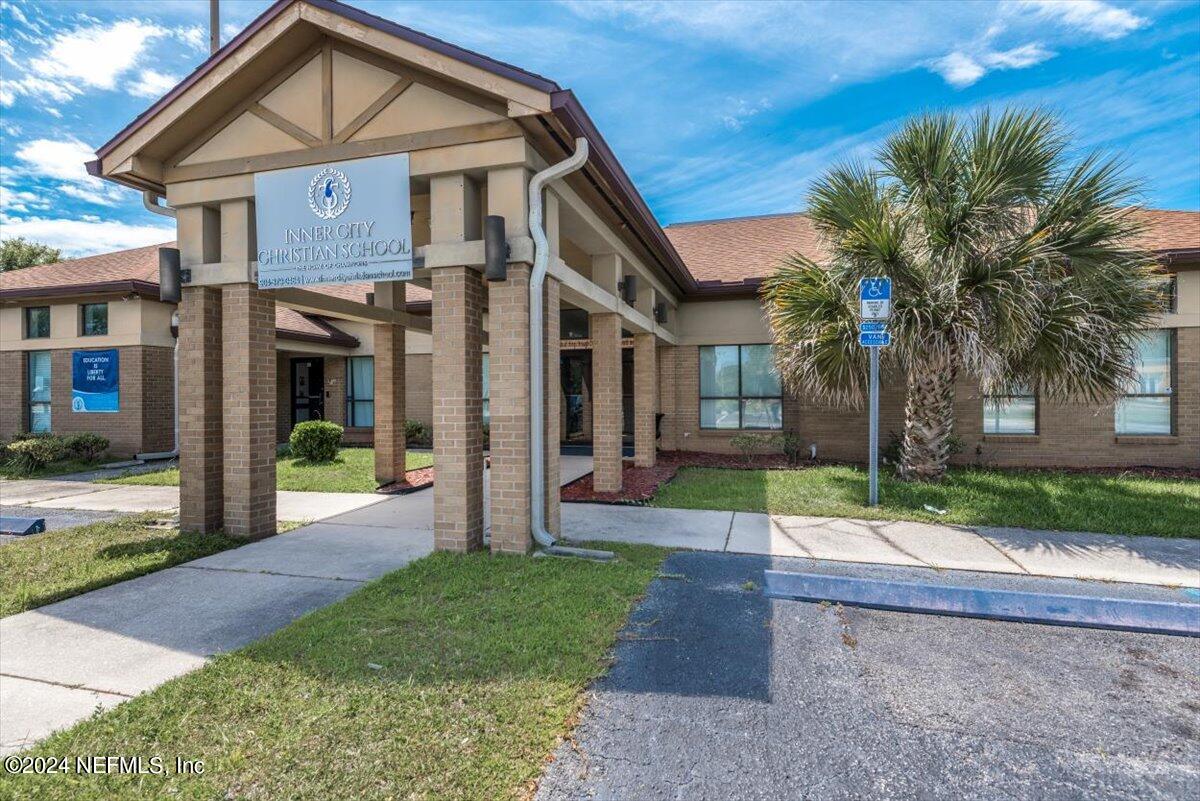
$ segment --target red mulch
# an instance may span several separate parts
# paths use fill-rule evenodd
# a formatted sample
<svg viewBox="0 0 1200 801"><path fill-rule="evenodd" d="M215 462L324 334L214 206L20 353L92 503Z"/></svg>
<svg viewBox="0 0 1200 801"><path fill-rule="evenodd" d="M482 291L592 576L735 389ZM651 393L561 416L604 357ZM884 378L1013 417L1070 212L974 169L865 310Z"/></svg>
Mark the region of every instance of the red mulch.
<svg viewBox="0 0 1200 801"><path fill-rule="evenodd" d="M406 481L402 483L392 483L379 488L376 492L381 494L400 495L423 489L434 484L435 470L434 466L406 471Z"/></svg>
<svg viewBox="0 0 1200 801"><path fill-rule="evenodd" d="M748 461L740 455L679 451L663 451L658 454L655 467L649 468L636 467L632 460L623 461L622 483L623 489L619 492L598 492L593 488L592 473L562 487L561 500L568 502L595 502L619 504L643 504L651 498L660 486L672 480L680 467L706 467L730 469L784 469L790 467L782 454L758 455Z"/></svg>

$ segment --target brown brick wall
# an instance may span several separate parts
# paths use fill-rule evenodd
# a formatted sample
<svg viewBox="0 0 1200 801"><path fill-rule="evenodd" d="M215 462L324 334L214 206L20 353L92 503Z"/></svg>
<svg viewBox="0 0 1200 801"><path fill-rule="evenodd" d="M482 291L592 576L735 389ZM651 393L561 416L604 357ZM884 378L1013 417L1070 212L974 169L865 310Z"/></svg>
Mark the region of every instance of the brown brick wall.
<svg viewBox="0 0 1200 801"><path fill-rule="evenodd" d="M530 496L529 421L530 405L529 382L529 266L522 264L509 265L506 281L489 283L489 317L490 445L491 465L490 474L491 548L493 552L526 552L530 545Z"/></svg>
<svg viewBox="0 0 1200 801"><path fill-rule="evenodd" d="M275 348L275 303L271 294L249 284L231 284L221 287L222 313L223 425L224 462L224 531L232 536L258 538L274 534L276 529L276 392L277 354Z"/></svg>
<svg viewBox="0 0 1200 801"><path fill-rule="evenodd" d="M614 312L590 315L592 343L592 402L594 470L593 480L595 488L600 491L620 491L622 484L622 443L623 415L621 343L621 317Z"/></svg>
<svg viewBox="0 0 1200 801"><path fill-rule="evenodd" d="M291 354L284 352L276 352L276 442L288 442L292 428L291 413L291 377L290 368Z"/></svg>
<svg viewBox="0 0 1200 801"><path fill-rule="evenodd" d="M1 351L0 356L0 375L4 376L0 383L0 440L7 442L15 435L28 429L27 410L27 359L24 351Z"/></svg>
<svg viewBox="0 0 1200 801"><path fill-rule="evenodd" d="M483 533L482 360L482 316L486 289L481 274L467 267L444 267L433 270L432 282L433 310L433 371L438 377L434 390L434 446L437 476L434 488L434 546L440 550L466 551L481 548Z"/></svg>
<svg viewBox="0 0 1200 801"><path fill-rule="evenodd" d="M127 458L137 453L167 451L173 447L174 429L174 403L172 387L173 353L172 348L153 346L128 346L115 348L119 353L119 411L112 413L84 413L71 411L73 351L87 348L55 349L51 351L51 426L53 433L63 435L87 432L97 433L111 440L109 454L114 458ZM5 440L27 429L27 356L25 351L4 351L2 363L5 377L0 401L3 405L0 429Z"/></svg>
<svg viewBox="0 0 1200 801"><path fill-rule="evenodd" d="M375 478L379 485L405 481L405 404L405 351L406 331L401 325L375 325L374 330L374 412Z"/></svg>
<svg viewBox="0 0 1200 801"><path fill-rule="evenodd" d="M180 513L181 530L218 531L223 525L224 500L222 419L223 415L223 388L221 322L222 318L220 287L188 287L183 289L179 312L179 361L181 502Z"/></svg>
<svg viewBox="0 0 1200 801"><path fill-rule="evenodd" d="M1114 432L1114 412L1112 404L1098 407L1085 404L1039 404L1039 433L1035 436L984 436L982 432L983 400L976 381L963 377L956 388L956 433L963 442L964 450L953 459L954 463L1002 466L1200 466L1200 328L1177 329L1176 340L1176 435L1169 437L1117 437ZM729 441L737 432L702 431L699 427L699 350L695 345L660 349L660 388L664 413L662 448L731 453ZM815 443L819 458L861 462L866 460L868 431L865 406L859 410L834 409L784 397L784 429L798 433L806 448ZM884 374L880 402L880 444L886 446L893 432L898 436L903 433L904 399L900 377Z"/></svg>
<svg viewBox="0 0 1200 801"><path fill-rule="evenodd" d="M654 334L636 334L634 338L634 433L635 463L641 467L652 467L656 462L655 420L658 407L657 393L658 383L657 348Z"/></svg>
<svg viewBox="0 0 1200 801"><path fill-rule="evenodd" d="M406 402L408 419L419 420L429 427L433 425L433 409L432 354L411 354L406 357Z"/></svg>

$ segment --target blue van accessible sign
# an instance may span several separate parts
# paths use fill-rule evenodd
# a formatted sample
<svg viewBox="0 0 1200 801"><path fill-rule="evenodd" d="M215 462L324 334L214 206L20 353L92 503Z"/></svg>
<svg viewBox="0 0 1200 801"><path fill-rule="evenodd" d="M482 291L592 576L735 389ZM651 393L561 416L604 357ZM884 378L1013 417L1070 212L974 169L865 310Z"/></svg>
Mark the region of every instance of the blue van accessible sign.
<svg viewBox="0 0 1200 801"><path fill-rule="evenodd" d="M72 395L71 408L73 412L97 413L114 413L119 411L119 351L115 349L94 351L74 351L72 355Z"/></svg>

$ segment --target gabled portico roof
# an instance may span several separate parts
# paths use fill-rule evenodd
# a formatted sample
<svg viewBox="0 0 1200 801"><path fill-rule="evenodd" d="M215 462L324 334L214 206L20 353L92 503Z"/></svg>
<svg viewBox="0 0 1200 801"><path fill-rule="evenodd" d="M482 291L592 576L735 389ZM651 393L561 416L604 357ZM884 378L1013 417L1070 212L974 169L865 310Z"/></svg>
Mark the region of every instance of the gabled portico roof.
<svg viewBox="0 0 1200 801"><path fill-rule="evenodd" d="M220 117L219 109L245 90L249 78L240 75L250 67L259 76L283 68L297 49L325 35L369 49L386 42L418 69L426 69L447 83L456 83L502 104L548 161L559 160L574 149L574 138L582 136L589 140L591 157L579 181L613 219L653 259L685 296L697 290L696 284L631 180L573 93L542 76L436 38L333 0L279 0L163 97L97 150L97 160L88 164L89 173L140 189L163 193L161 156Z"/></svg>

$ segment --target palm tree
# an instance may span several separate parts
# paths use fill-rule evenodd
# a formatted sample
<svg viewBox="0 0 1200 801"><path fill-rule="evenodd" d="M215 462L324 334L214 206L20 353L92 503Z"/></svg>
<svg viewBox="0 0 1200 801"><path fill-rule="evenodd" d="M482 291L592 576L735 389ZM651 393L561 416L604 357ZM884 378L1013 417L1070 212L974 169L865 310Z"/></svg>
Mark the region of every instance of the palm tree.
<svg viewBox="0 0 1200 801"><path fill-rule="evenodd" d="M864 395L869 354L857 344L857 289L861 277L889 276L893 282L892 346L881 353L883 369L907 377L904 431L899 472L904 479L939 479L946 469L953 430L955 381L961 373L976 376L986 394L1007 394L1025 386L1051 402L1073 399L1102 403L1114 398L1131 380L1139 333L1152 325L1158 302L1153 259L1137 245L1142 226L1132 204L1139 189L1116 161L1093 154L1070 161L1066 134L1056 118L1042 111L1009 110L998 115L985 111L969 118L936 113L909 120L880 146L877 167L854 163L833 168L812 186L807 211L829 256L820 263L794 254L762 286L781 375L789 391L820 403L858 407Z"/></svg>

